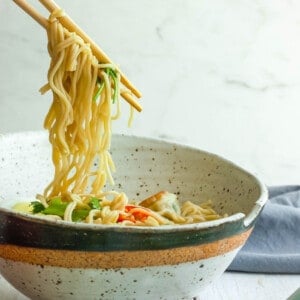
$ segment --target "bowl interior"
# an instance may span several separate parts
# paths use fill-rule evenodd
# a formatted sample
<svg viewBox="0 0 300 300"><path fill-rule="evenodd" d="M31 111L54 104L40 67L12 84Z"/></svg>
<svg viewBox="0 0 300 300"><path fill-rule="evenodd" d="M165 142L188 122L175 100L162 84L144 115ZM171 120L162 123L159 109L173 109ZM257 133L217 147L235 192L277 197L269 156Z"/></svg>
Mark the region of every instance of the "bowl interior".
<svg viewBox="0 0 300 300"><path fill-rule="evenodd" d="M220 213L232 214L241 212L247 215L251 210L262 193L259 181L252 175L230 162L212 154L185 146L157 140L132 136L114 135L111 150L117 171L113 174L115 181L115 187L107 186L108 190L113 188L119 191L124 191L131 199L141 200L161 190L166 190L178 194L178 199L182 202L188 200L198 203L211 199L214 203L216 210ZM36 193L42 193L44 188L51 181L53 174L53 169L51 159L51 151L46 132L29 132L5 135L0 138L0 206L8 208L18 201L23 200L34 200Z"/></svg>

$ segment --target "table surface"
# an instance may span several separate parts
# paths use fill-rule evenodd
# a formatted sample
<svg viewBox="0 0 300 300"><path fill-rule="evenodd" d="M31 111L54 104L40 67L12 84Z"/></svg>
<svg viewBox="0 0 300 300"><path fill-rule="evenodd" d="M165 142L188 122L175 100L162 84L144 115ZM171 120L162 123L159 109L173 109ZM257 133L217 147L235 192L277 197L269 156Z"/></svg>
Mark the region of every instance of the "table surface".
<svg viewBox="0 0 300 300"><path fill-rule="evenodd" d="M286 299L300 287L300 275L281 275L259 274L251 274L235 272L225 272L217 282L207 288L202 294L197 297L197 300L237 300L241 299L246 300L270 300L268 299L277 300L281 300ZM0 290L1 300L28 300L28 298L22 295L9 284L4 278L0 277Z"/></svg>

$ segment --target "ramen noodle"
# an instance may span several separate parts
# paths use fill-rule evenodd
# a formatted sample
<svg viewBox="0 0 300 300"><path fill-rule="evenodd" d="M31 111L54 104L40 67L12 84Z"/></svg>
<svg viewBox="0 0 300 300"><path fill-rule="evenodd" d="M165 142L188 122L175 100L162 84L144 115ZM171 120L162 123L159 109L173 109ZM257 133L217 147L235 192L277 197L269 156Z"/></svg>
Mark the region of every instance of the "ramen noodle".
<svg viewBox="0 0 300 300"><path fill-rule="evenodd" d="M124 192L104 191L104 187L107 182L113 185L112 173L115 168L110 152L112 121L120 117L120 105L119 101L120 93L130 93L121 86L119 73L117 67L112 64L104 64L98 61L93 54L89 45L84 42L77 34L70 32L59 23L59 18L64 15L62 10L52 12L49 18L48 35L48 50L51 58L47 84L41 88L41 93L52 92L53 100L44 122L44 126L49 132L49 140L52 146L52 159L54 167L54 175L52 180L41 195L37 195L37 200L29 204L18 204L15 209L28 212L42 217L69 221L103 224L113 224L141 226L154 226L174 224L183 224L199 222L221 218L213 209L210 201L200 206L188 201L180 206L176 195L165 191L156 194L138 203L132 203ZM97 167L93 166L97 160Z"/></svg>

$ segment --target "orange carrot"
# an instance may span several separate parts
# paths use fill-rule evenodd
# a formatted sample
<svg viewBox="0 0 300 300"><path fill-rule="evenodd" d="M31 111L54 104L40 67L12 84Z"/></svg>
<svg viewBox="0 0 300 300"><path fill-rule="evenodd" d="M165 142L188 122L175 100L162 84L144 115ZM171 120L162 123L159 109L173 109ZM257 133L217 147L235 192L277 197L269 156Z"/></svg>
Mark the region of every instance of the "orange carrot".
<svg viewBox="0 0 300 300"><path fill-rule="evenodd" d="M146 208L134 205L126 205L125 208L125 213L121 213L120 212L119 217L117 222L121 222L127 220L134 222L139 221L145 221L151 214L151 212L147 209Z"/></svg>

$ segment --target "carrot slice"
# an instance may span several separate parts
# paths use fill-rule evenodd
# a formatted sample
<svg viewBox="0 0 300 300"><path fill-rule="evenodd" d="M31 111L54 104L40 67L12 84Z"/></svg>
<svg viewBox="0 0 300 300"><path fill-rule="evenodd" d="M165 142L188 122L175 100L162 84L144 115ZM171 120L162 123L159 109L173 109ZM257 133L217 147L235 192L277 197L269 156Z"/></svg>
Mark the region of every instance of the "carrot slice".
<svg viewBox="0 0 300 300"><path fill-rule="evenodd" d="M139 221L143 221L147 219L151 214L151 211L143 207L138 206L134 205L126 205L125 208L125 213L120 213L118 218L117 222L121 222L127 220L134 222Z"/></svg>
<svg viewBox="0 0 300 300"><path fill-rule="evenodd" d="M117 222L121 222L126 221L136 222L135 217L133 215L129 215L124 213L120 213L118 218Z"/></svg>

